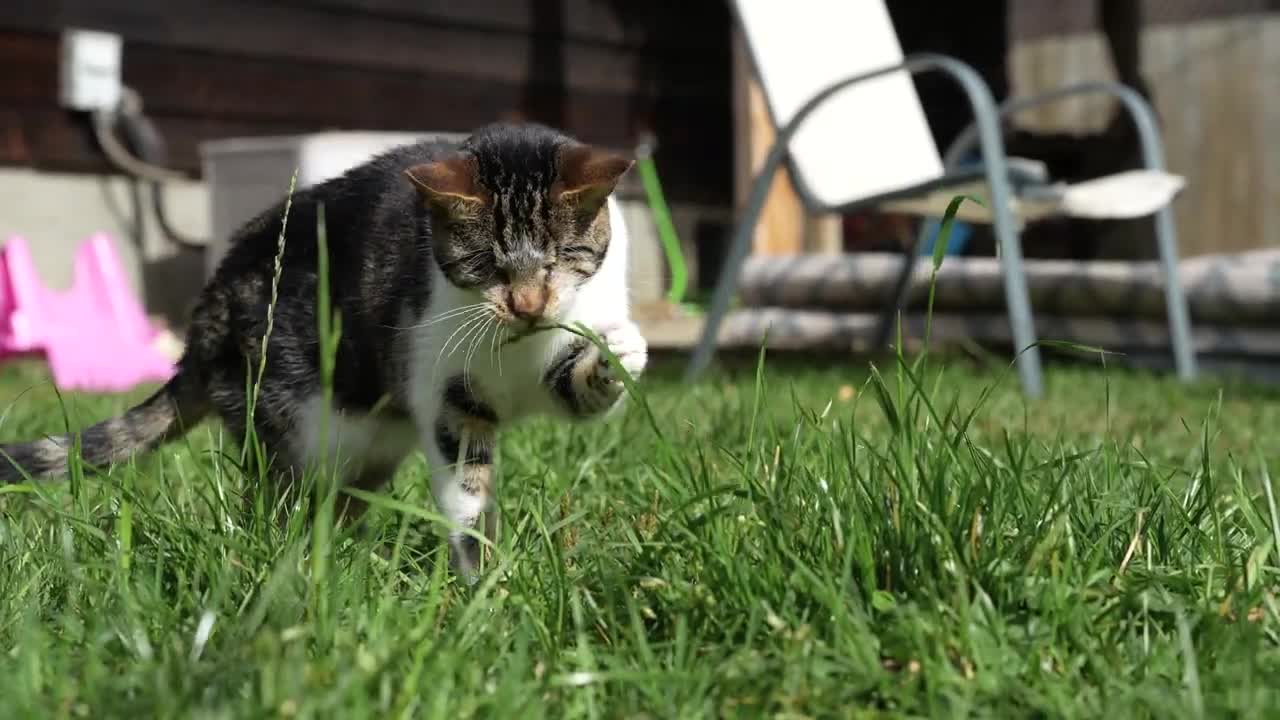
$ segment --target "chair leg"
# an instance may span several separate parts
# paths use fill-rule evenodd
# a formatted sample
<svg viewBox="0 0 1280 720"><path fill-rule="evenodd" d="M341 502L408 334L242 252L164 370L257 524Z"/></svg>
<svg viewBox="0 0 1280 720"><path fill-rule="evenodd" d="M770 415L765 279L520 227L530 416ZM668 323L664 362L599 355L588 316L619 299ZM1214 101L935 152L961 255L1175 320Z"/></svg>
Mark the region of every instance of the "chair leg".
<svg viewBox="0 0 1280 720"><path fill-rule="evenodd" d="M1007 308L1011 327L1017 369L1026 395L1035 400L1043 395L1041 361L1030 306L1030 302L1021 249L1020 230L1012 212L1012 193L1009 177L1007 160L994 107L975 103L980 148L989 188L994 233L999 251Z"/></svg>
<svg viewBox="0 0 1280 720"><path fill-rule="evenodd" d="M1010 210L1007 197L1001 198L999 193L993 189L992 196L994 222L993 226L999 248L1006 299L1016 356L1015 362L1026 396L1037 399L1043 395L1043 384L1040 355L1030 309L1029 295L1020 247L1020 232ZM989 176L995 174L989 169Z"/></svg>
<svg viewBox="0 0 1280 720"><path fill-rule="evenodd" d="M1184 381L1194 380L1197 375L1197 365L1192 343L1188 306L1179 277L1177 236L1171 206L1165 205L1154 216L1156 238L1165 282L1165 295L1171 342L1177 374ZM1163 148L1154 114L1146 100L1129 88L1119 94L1123 106L1131 116L1139 135L1144 165L1151 170L1164 170Z"/></svg>
<svg viewBox="0 0 1280 720"><path fill-rule="evenodd" d="M1147 100L1132 88L1116 83L1086 83L1060 88L1031 97L1011 99L998 109L1001 116L1007 116L1069 97L1091 94L1105 94L1115 98L1131 117L1138 132L1145 169L1160 171L1165 169L1162 140L1153 110ZM1177 241L1171 208L1164 207L1154 216L1156 235L1166 288L1166 300L1171 344L1178 375L1183 381L1197 377L1197 361L1192 343L1188 306L1179 278ZM949 166L958 161L972 146L980 128L979 123L969 127L958 136L946 154L945 163Z"/></svg>
<svg viewBox="0 0 1280 720"><path fill-rule="evenodd" d="M999 250L1006 298L1014 345L1016 365L1025 394L1033 400L1043 395L1041 364L1030 308L1029 294L1023 267L1019 231L1012 214L1012 191L997 107L985 82L968 66L956 65L945 70L963 89L972 106L982 162L988 183L995 236Z"/></svg>
<svg viewBox="0 0 1280 720"><path fill-rule="evenodd" d="M686 368L684 378L686 382L694 382L709 365L718 343L718 333L737 289L742 266L749 252L756 225L768 195L769 186L781 163L785 147L785 137L779 137L768 154L750 190L746 207L734 231L728 254L722 267L719 279L715 288L700 339Z"/></svg>
<svg viewBox="0 0 1280 720"><path fill-rule="evenodd" d="M999 250L1006 301L1014 344L1016 366L1026 395L1031 398L1040 398L1043 393L1043 386L1040 356L1030 308L1030 303L1021 250L1020 231L1011 210L1011 190L1008 176L1007 159L1004 154L994 117L984 118L979 110L980 143L989 187L994 232Z"/></svg>
<svg viewBox="0 0 1280 720"><path fill-rule="evenodd" d="M1196 359L1192 346L1188 306L1178 274L1178 252L1171 207L1167 206L1160 210L1154 218L1157 241L1164 272L1166 301L1171 343L1178 375L1184 381L1194 380L1198 373Z"/></svg>
<svg viewBox="0 0 1280 720"><path fill-rule="evenodd" d="M893 336L894 324L905 307L910 288L910 282L919 259L919 251L925 244L929 223L922 218L915 243L904 247L903 257L898 276L887 300L877 331L874 347L878 349L887 348Z"/></svg>
<svg viewBox="0 0 1280 720"><path fill-rule="evenodd" d="M993 206L995 230L1002 253L1005 287L1015 344L1017 366L1025 392L1032 399L1042 395L1040 358L1035 339L1017 229L1011 215L1011 189L995 103L983 79L969 65L941 55L921 55L910 58L902 64L847 78L832 84L809 99L779 132L752 186L743 217L735 232L730 251L716 288L701 340L686 370L685 380L694 381L710 362L718 337L718 332L737 285L739 272L750 245L752 232L767 196L768 184L781 165L789 142L799 126L810 113L837 92L849 86L904 69L913 73L929 69L944 72L962 87L977 117L978 133Z"/></svg>

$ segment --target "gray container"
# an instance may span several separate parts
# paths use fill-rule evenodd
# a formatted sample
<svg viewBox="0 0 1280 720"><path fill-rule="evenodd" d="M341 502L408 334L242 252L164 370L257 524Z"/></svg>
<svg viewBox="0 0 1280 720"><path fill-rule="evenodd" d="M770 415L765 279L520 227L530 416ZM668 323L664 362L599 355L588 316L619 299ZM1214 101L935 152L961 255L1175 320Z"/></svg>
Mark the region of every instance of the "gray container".
<svg viewBox="0 0 1280 720"><path fill-rule="evenodd" d="M205 275L210 276L225 252L230 237L242 224L268 208L287 194L291 176L297 171L297 187L301 189L340 175L376 155L399 145L430 139L457 141L466 136L448 133L418 133L341 131L289 136L234 138L203 143L200 148L210 199L211 239L206 254Z"/></svg>
<svg viewBox="0 0 1280 720"><path fill-rule="evenodd" d="M337 176L378 154L399 145L430 139L456 142L465 139L466 134L446 133L415 133L342 131L290 136L235 138L207 142L201 145L204 174L210 194L211 239L206 252L205 276L211 275L224 254L230 237L242 224L271 206L286 194L292 174L298 171L297 188L304 188ZM637 173L633 170L625 176L616 194L631 240L629 250L629 282L632 302L643 303L660 299L665 290L667 273L663 255Z"/></svg>

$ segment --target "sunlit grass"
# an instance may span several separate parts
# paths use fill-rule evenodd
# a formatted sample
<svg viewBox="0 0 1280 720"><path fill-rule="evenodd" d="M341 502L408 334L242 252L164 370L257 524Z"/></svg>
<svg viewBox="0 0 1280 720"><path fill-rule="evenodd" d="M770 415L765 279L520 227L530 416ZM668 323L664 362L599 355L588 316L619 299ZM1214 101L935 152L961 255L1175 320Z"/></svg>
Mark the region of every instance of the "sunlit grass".
<svg viewBox="0 0 1280 720"><path fill-rule="evenodd" d="M1048 398L1027 406L1010 374L935 362L912 373L885 367L879 391L863 363L817 369L767 358L765 366L723 370L695 387L681 386L672 368L657 367L640 386L656 424L636 407L611 425L566 426L541 421L505 434L499 459L504 530L491 572L472 589L455 583L445 571L437 527L410 510L431 510L421 458L410 460L364 528L333 535L322 583L305 523L268 523L248 504L234 446L214 422L145 459L81 483L7 487L0 499L0 693L10 717L700 717L920 715L1181 717L1266 716L1277 708L1276 512L1266 490L1278 454L1276 396L1248 385L1191 386L1101 368L1050 371ZM33 367L7 368L0 389L5 439L62 430L58 399ZM77 425L118 412L131 398L70 396L66 411Z"/></svg>

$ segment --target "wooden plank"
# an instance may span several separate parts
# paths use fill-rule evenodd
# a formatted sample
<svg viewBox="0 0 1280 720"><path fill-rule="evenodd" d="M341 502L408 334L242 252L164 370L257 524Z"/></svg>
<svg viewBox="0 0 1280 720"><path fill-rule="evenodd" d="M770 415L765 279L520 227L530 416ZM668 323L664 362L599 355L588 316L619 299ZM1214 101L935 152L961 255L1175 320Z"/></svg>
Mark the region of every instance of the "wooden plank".
<svg viewBox="0 0 1280 720"><path fill-rule="evenodd" d="M151 107L163 112L206 113L239 117L307 117L343 125L379 127L390 122L399 127L449 121L449 116L464 115L468 124L489 121L518 111L590 137L598 127L615 140L628 129L638 102L679 102L679 114L696 127L704 127L718 114L723 115L724 90L691 98L670 98L662 87L646 88L624 83L615 91L577 89L559 94L550 88L436 72L376 72L355 68L336 67L317 72L311 67L276 61L223 57L202 53L178 53L154 46L138 45L125 55L124 75ZM564 115L564 122L552 120L553 115ZM245 87L253 88L252 96L246 97Z"/></svg>
<svg viewBox="0 0 1280 720"><path fill-rule="evenodd" d="M820 252L838 252L842 244L842 226L837 216L811 216L793 187L785 166L774 177L753 237L753 253L768 255L794 255L805 251ZM735 206L742 211L750 187L776 137L776 130L762 89L755 77L739 29L733 28L734 133L735 141Z"/></svg>
<svg viewBox="0 0 1280 720"><path fill-rule="evenodd" d="M630 49L575 42L563 42L561 69L532 61L542 48L529 34L496 34L490 30L408 23L392 18L350 13L339 15L323 8L292 7L242 0L134 0L128 3L104 3L97 0L7 0L10 7L0 18L0 28L56 32L65 27L88 27L120 33L126 42L126 53L133 42L251 57L285 59L383 69L438 72L512 83L561 84L572 89L616 91L636 73L644 57ZM670 92L692 98L707 90L708 80L702 72L685 72L665 77ZM696 66L697 61L715 57L714 43L702 49L685 53L683 59ZM551 75L563 69L563 77Z"/></svg>
<svg viewBox="0 0 1280 720"><path fill-rule="evenodd" d="M1017 0L1010 3L1010 33L1013 40L1020 42L1088 33L1098 29L1098 9L1101 2L1116 2L1129 0ZM1145 26L1150 29L1162 26L1184 25L1201 21L1260 14L1276 10L1276 0L1147 0L1141 3Z"/></svg>
<svg viewBox="0 0 1280 720"><path fill-rule="evenodd" d="M1280 13L1253 16L1239 15L1172 26L1147 26L1142 37L1142 70L1153 92L1170 170L1185 176L1189 184L1174 204L1183 256L1260 247L1279 243L1274 228L1280 228L1280 202L1269 178L1280 176L1280 155L1268 139L1280 132L1273 93L1267 92L1280 69L1280 56L1270 42L1280 27ZM1031 94L1064 84L1113 76L1103 41L1097 33L1018 44L1012 55L1017 95ZM1113 102L1062 102L1019 117L1020 126L1041 131L1084 131L1101 129L1110 116Z"/></svg>
<svg viewBox="0 0 1280 720"><path fill-rule="evenodd" d="M495 119L531 106L533 115L550 100L561 100L536 85L495 82L427 70L410 72L373 71L365 68L326 66L180 50L144 43L131 44L122 59L125 83L141 93L148 110L185 114L203 113L234 117L292 118L303 117L329 122L363 122L372 116L376 127L386 122L382 115L392 116L396 127L419 124L426 118L452 111L457 104L486 106ZM722 134L715 122L727 122L729 89L723 84L692 99L670 94L662 80L641 78L639 82L624 85L621 91L580 91L563 101L591 104L604 114L597 125L662 125L650 116L667 113L680 116L677 126L689 126L709 144ZM58 36L51 34L0 30L0 66L7 69L0 77L0 102L57 104Z"/></svg>
<svg viewBox="0 0 1280 720"><path fill-rule="evenodd" d="M1268 73L1260 67L1260 38L1251 22L1237 19L1206 24L1202 38L1206 46L1220 48L1208 63L1203 61L1199 78L1203 117L1203 153L1208 162L1196 170L1193 180L1200 195L1200 231L1190 238L1189 250L1201 252L1226 252L1257 248L1266 242L1261 236L1264 197L1259 181L1262 172L1259 138L1269 138L1255 129L1262 115L1257 74L1263 76L1265 82L1274 83L1275 69Z"/></svg>
<svg viewBox="0 0 1280 720"><path fill-rule="evenodd" d="M75 172L108 173L114 170L99 151L86 120L70 112L44 108L21 108L0 114L0 138L8 138L0 144L0 165L26 165L41 169ZM198 144L203 141L225 137L288 134L316 129L289 123L267 124L260 122L249 123L214 119L160 117L153 120L168 142L172 168L195 175L199 172Z"/></svg>
<svg viewBox="0 0 1280 720"><path fill-rule="evenodd" d="M775 129L762 91L754 76L740 30L734 27L733 32L733 66L735 145L738 149L735 184L735 205L741 213L750 187L773 143ZM773 178L768 195L756 225L753 241L753 252L757 254L774 255L796 254L802 249L804 236L804 207L791 186L787 173L784 167Z"/></svg>
<svg viewBox="0 0 1280 720"><path fill-rule="evenodd" d="M30 165L34 161L22 117L16 110L7 109L0 109L0 163L15 165Z"/></svg>
<svg viewBox="0 0 1280 720"><path fill-rule="evenodd" d="M806 217L803 244L805 252L817 254L838 254L844 251L843 235L843 216L829 214L815 215L811 214Z"/></svg>
<svg viewBox="0 0 1280 720"><path fill-rule="evenodd" d="M51 108L18 107L0 109L0 165L19 165L51 170L97 173L116 172L98 149L85 119L69 112ZM289 134L337 129L363 129L420 131L425 129L464 132L474 128L479 122L445 127L428 125L360 127L327 126L299 120L273 121L162 115L151 118L168 144L169 166L195 176L200 172L199 143L222 138ZM728 183L718 173L729 164L727 157L715 162L702 162L716 158L697 140L675 137L660 146L656 159L663 169L664 190L672 203L727 205L729 201ZM626 149L631 145L629 137L600 137L590 141ZM587 109L572 119L580 124L588 123L594 111Z"/></svg>
<svg viewBox="0 0 1280 720"><path fill-rule="evenodd" d="M56 39L42 34L18 33L0 31L0 89L0 105L10 105L27 102L56 101L58 90L59 45Z"/></svg>
<svg viewBox="0 0 1280 720"><path fill-rule="evenodd" d="M707 28L724 28L731 22L726 2L689 2L680 8L679 22L672 22L672 9L666 4L628 1L602 2L598 0L442 0L267 0L281 6L327 9L336 13L357 13L402 21L563 38L576 41L657 51L705 49L707 42Z"/></svg>
<svg viewBox="0 0 1280 720"><path fill-rule="evenodd" d="M109 173L114 171L99 150L84 119L62 110L21 108L0 110L0 165L15 165L72 172ZM341 129L297 122L267 122L214 118L170 117L162 115L152 119L168 144L169 166L196 176L200 171L200 143L221 138L267 136ZM719 181L715 170L726 167L727 163L708 169L699 161L689 161L689 157L702 159L697 145L667 143L659 152L669 152L663 161L663 188L672 202L692 202L696 204L721 205L728 202L727 184ZM474 126L435 128L441 131L466 132ZM595 140L613 146L628 147L628 143ZM421 131L421 127L377 128Z"/></svg>
<svg viewBox="0 0 1280 720"><path fill-rule="evenodd" d="M143 43L128 47L123 70L127 83L141 93L147 114L172 128L166 131L177 167L193 172L199 165L195 142L234 135L263 135L286 129L444 130L464 132L494 120L520 118L556 124L585 140L629 148L640 125L650 127L660 140L657 157L672 201L729 204L730 153L728 87L692 100L665 96L661 86L624 93L577 91L560 96L513 84L425 72L386 72L173 50ZM93 143L71 142L67 125L85 126L57 110L56 85L57 36L0 31L0 93L0 107L36 112L58 131L37 143L13 128L30 126L9 121L11 150L0 152L0 162L97 170L105 168ZM69 149L55 147L58 138L72 143Z"/></svg>
<svg viewBox="0 0 1280 720"><path fill-rule="evenodd" d="M1262 55L1258 58L1260 70L1254 74L1255 87L1254 92L1261 105L1259 121L1255 141L1259 149L1263 172L1259 180L1262 185L1262 197L1261 242L1269 246L1280 245L1280 144L1273 140L1280 132L1280 94L1274 92L1274 79L1280 70L1280 14L1272 14L1263 20L1259 40Z"/></svg>

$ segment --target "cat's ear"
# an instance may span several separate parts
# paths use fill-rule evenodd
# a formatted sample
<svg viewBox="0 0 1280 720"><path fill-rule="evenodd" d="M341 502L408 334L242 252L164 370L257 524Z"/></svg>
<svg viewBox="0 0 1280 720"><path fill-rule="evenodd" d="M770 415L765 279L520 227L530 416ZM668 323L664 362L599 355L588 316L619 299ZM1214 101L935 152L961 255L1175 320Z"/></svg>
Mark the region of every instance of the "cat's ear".
<svg viewBox="0 0 1280 720"><path fill-rule="evenodd" d="M453 213L470 208L475 208L484 205L486 195L477 178L477 168L473 158L464 154L455 154L434 161L413 166L405 171L406 176L414 185L422 199L430 206Z"/></svg>
<svg viewBox="0 0 1280 720"><path fill-rule="evenodd" d="M558 168L558 200L574 204L580 211L594 215L603 205L621 178L634 165L634 160L612 152L584 144L572 144L560 150Z"/></svg>

